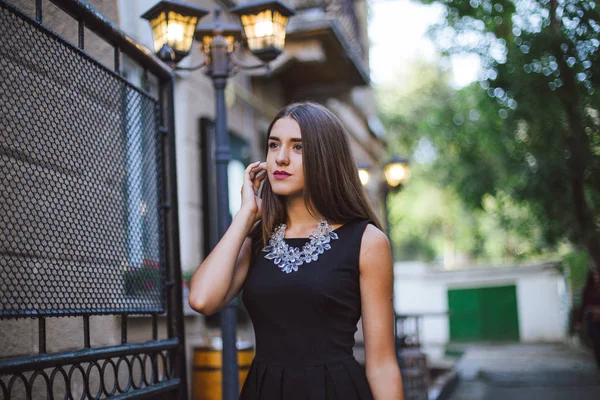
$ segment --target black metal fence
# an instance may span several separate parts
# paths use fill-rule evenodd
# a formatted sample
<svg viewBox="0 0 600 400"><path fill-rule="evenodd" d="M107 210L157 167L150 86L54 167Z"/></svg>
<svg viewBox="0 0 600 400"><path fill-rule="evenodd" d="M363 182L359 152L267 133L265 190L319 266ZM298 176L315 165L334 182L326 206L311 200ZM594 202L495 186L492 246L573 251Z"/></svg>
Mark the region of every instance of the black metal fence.
<svg viewBox="0 0 600 400"><path fill-rule="evenodd" d="M72 45L44 25L42 1L36 1L35 19L7 2L0 0L0 330L4 320L27 317L38 320L39 353L16 358L0 359L0 399L30 398L91 398L148 396L168 392L175 398L186 398L182 315L173 126L173 75L167 67L117 29L86 3L75 0L51 0L71 16L78 27L79 46ZM64 353L46 354L46 318L76 316L83 318L83 348ZM119 314L121 323L121 346L90 348L90 316ZM158 81L158 96L151 95L144 86L136 87L121 77L121 55L127 55L144 69L144 83L152 76ZM108 69L84 52L85 31L91 31L113 47L114 69ZM152 315L152 340L145 343L127 344L127 321L130 314ZM158 339L158 315L166 313L168 338Z"/></svg>
<svg viewBox="0 0 600 400"><path fill-rule="evenodd" d="M428 396L429 376L426 356L420 349L421 344L420 335L420 323L425 314L401 315L396 314L395 317L396 349L397 357L402 375L404 390L404 395L406 400L427 400Z"/></svg>

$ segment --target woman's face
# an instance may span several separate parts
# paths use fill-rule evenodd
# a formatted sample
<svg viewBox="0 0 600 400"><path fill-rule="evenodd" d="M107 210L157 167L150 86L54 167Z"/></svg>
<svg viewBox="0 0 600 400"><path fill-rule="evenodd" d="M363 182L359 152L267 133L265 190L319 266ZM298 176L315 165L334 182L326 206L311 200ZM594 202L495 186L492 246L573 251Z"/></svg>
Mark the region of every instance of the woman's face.
<svg viewBox="0 0 600 400"><path fill-rule="evenodd" d="M304 184L304 179L302 153L302 139L300 127L294 119L289 117L285 117L276 121L271 130L268 141L267 164L268 178L273 191L276 195L287 196L303 196Z"/></svg>

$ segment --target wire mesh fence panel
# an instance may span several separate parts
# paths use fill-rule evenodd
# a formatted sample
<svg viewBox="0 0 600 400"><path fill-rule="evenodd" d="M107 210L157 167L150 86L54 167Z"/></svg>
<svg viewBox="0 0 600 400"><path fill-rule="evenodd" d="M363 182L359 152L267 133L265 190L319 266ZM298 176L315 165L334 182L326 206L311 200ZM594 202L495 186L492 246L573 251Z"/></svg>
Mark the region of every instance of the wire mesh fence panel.
<svg viewBox="0 0 600 400"><path fill-rule="evenodd" d="M0 166L0 318L38 316L144 313L161 313L165 307L164 275L165 265L163 230L163 181L162 138L159 129L159 104L155 99L96 62L81 51L0 3Z"/></svg>

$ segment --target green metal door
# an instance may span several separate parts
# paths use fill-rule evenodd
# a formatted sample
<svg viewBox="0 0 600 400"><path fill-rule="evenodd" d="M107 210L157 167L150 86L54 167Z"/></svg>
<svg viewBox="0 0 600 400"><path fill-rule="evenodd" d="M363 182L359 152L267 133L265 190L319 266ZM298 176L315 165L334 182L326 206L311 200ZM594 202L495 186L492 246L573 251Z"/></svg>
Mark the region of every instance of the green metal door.
<svg viewBox="0 0 600 400"><path fill-rule="evenodd" d="M448 290L448 302L450 314L450 341L519 341L518 311L517 306L516 289L515 285L505 286Z"/></svg>

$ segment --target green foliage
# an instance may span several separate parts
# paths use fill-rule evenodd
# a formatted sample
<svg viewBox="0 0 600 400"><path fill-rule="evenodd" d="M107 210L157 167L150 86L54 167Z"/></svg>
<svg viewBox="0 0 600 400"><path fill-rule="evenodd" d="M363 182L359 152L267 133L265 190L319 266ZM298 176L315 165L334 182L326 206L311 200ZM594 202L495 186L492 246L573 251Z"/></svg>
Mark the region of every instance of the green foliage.
<svg viewBox="0 0 600 400"><path fill-rule="evenodd" d="M390 197L390 220L392 224L391 234L394 245L394 255L397 260L421 260L430 262L445 258L447 263L455 256L459 258L458 262L465 264L478 262L498 264L554 256L543 239L539 228L525 205L516 202L506 194L500 192L495 196L486 195L480 207L475 209L467 205L452 185L443 185L436 165L444 159L441 154L433 165L418 163L413 164L412 179L403 191Z"/></svg>
<svg viewBox="0 0 600 400"><path fill-rule="evenodd" d="M390 197L390 220L392 224L392 241L395 245L394 253L397 260L412 260L419 259L430 262L443 256L445 247L450 241L458 252L470 252L473 247L472 222L472 214L468 212L450 189L446 189L432 183L431 174L427 166L418 164L413 167L413 180L403 191Z"/></svg>
<svg viewBox="0 0 600 400"><path fill-rule="evenodd" d="M457 91L451 89L444 74L431 67L419 73L428 79L416 81L400 95L382 95L382 115L402 148L413 149L418 138L427 137L435 147L439 155L435 167L442 182L453 187L465 204L477 209L484 209L484 199L491 197L522 207L521 216L500 219L505 228L517 232L529 231L543 247L555 246L567 239L578 246L586 247L594 258L600 254L600 118L599 107L600 55L600 11L596 1L472 0L446 0L438 2L446 6L446 20L431 33L444 54L473 53L480 55L484 68L484 77L481 82ZM421 0L423 4L433 0Z"/></svg>

